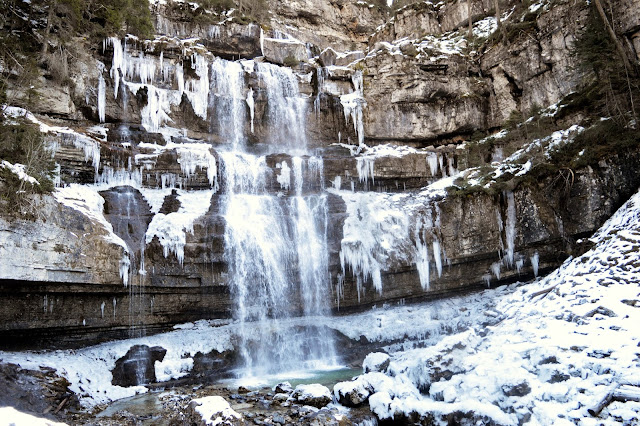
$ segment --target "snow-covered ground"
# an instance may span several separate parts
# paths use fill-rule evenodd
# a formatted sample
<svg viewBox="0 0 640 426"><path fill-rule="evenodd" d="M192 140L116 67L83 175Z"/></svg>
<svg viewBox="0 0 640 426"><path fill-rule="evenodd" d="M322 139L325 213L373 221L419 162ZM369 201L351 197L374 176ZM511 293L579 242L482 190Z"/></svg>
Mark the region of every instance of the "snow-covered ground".
<svg viewBox="0 0 640 426"><path fill-rule="evenodd" d="M28 414L20 412L11 407L0 407L0 425L15 426L27 425L32 426L66 426L66 423L60 423Z"/></svg>
<svg viewBox="0 0 640 426"><path fill-rule="evenodd" d="M393 352L385 380L371 373L359 377L351 386L355 390L368 390L370 408L381 418L410 415L433 416L439 422L452 413L466 414L478 421L509 425L527 424L637 424L640 420L640 402L612 402L597 419L587 412L617 385L640 385L640 223L640 191L620 209L593 237L594 248L578 258L567 260L558 270L546 277L512 292L499 289L494 298L495 310L486 314L497 319L494 325L473 324L466 331L445 337L432 347ZM348 386L342 384L338 387L343 393ZM382 315L379 324L385 324L386 317ZM400 328L392 322L389 327Z"/></svg>

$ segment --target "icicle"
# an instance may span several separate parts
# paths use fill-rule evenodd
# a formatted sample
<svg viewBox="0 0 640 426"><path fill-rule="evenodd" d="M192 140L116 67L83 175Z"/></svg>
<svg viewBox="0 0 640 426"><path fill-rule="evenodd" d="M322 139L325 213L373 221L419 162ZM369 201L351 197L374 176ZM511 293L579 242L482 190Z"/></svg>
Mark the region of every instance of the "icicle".
<svg viewBox="0 0 640 426"><path fill-rule="evenodd" d="M101 318L104 318L104 313L105 305L106 305L104 301L101 304Z"/></svg>
<svg viewBox="0 0 640 426"><path fill-rule="evenodd" d="M530 258L535 278L536 277L538 277L539 267L539 255L537 251L536 251L532 257Z"/></svg>
<svg viewBox="0 0 640 426"><path fill-rule="evenodd" d="M340 100L344 110L345 120L351 118L358 141L358 146L364 146L364 138L363 107L367 105L363 95L363 75L361 71L356 71L352 77L352 81L354 88L354 92L341 96Z"/></svg>
<svg viewBox="0 0 640 426"><path fill-rule="evenodd" d="M98 95L98 112L99 120L101 123L105 122L106 111L106 84L99 66L99 70Z"/></svg>
<svg viewBox="0 0 640 426"><path fill-rule="evenodd" d="M339 190L341 189L342 179L340 175L337 176L336 175L332 183L334 188L337 190Z"/></svg>
<svg viewBox="0 0 640 426"><path fill-rule="evenodd" d="M434 152L431 152L426 158L427 163L428 163L432 178L436 176L438 171L438 154Z"/></svg>
<svg viewBox="0 0 640 426"><path fill-rule="evenodd" d="M507 203L506 232L506 257L508 267L513 267L514 257L515 242L516 228L515 230L516 222L516 212L514 196L513 192L510 191L506 193Z"/></svg>
<svg viewBox="0 0 640 426"><path fill-rule="evenodd" d="M115 320L116 316L116 308L117 302L115 296L113 299L113 317Z"/></svg>
<svg viewBox="0 0 640 426"><path fill-rule="evenodd" d="M486 274L482 276L482 278L485 282L488 289L490 286L491 278L491 274Z"/></svg>
<svg viewBox="0 0 640 426"><path fill-rule="evenodd" d="M374 176L374 172L375 158L371 157L356 157L356 166L358 174L359 180L361 182L367 183L370 178L373 184L375 183Z"/></svg>
<svg viewBox="0 0 640 426"><path fill-rule="evenodd" d="M421 286L424 291L429 290L430 284L430 267L428 255L428 249L427 245L422 243L419 236L416 236L416 260L415 260Z"/></svg>
<svg viewBox="0 0 640 426"><path fill-rule="evenodd" d="M496 262L491 265L491 270L495 277L499 280L500 280L501 274L501 264L500 262Z"/></svg>
<svg viewBox="0 0 640 426"><path fill-rule="evenodd" d="M250 114L251 125L250 128L252 135L254 132L254 128L255 104L253 96L254 96L254 93L252 88L250 88L247 94L247 96L246 101L249 108Z"/></svg>
<svg viewBox="0 0 640 426"><path fill-rule="evenodd" d="M131 264L130 260L129 255L128 253L124 253L123 257L120 262L120 277L122 280L125 287L127 287L129 282L129 271Z"/></svg>
<svg viewBox="0 0 640 426"><path fill-rule="evenodd" d="M439 240L434 238L433 243L434 257L438 274L438 278L442 276L442 262L441 249Z"/></svg>
<svg viewBox="0 0 640 426"><path fill-rule="evenodd" d="M195 113L204 120L207 118L207 113L210 87L209 70L209 65L205 57L194 53L192 60L192 67L199 79L190 79L185 83L184 90L192 106ZM180 99L176 102L179 103Z"/></svg>

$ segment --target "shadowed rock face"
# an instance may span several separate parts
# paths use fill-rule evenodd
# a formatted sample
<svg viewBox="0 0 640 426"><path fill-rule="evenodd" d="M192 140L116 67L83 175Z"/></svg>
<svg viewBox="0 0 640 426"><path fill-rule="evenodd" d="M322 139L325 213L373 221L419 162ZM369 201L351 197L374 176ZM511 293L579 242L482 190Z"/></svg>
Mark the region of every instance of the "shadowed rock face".
<svg viewBox="0 0 640 426"><path fill-rule="evenodd" d="M158 346L151 347L144 345L137 345L130 348L126 355L116 361L115 367L112 371L113 378L111 384L125 387L142 385L156 382L155 367L155 362L163 360L167 350Z"/></svg>

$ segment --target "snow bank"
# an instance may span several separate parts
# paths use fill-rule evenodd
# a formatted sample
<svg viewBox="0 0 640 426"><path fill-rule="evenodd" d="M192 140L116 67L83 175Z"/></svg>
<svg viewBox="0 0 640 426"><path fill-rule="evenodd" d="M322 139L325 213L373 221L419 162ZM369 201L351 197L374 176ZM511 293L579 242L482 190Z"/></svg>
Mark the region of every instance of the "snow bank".
<svg viewBox="0 0 640 426"><path fill-rule="evenodd" d="M216 326L220 324L201 321L194 324L186 324L173 331L152 336L106 343L78 350L63 350L48 352L0 352L0 358L3 362L18 364L21 368L38 370L42 365L53 368L71 383L70 388L78 396L82 406L89 408L118 399L132 396L148 391L144 386L122 387L112 385L112 371L117 360L126 354L131 347L136 345L161 346L167 350L164 360L155 364L157 380L168 380L182 377L189 372L193 364L193 356L197 353L221 352L232 349L232 336L235 331L234 326ZM114 303L114 316L118 314Z"/></svg>
<svg viewBox="0 0 640 426"><path fill-rule="evenodd" d="M11 426L29 425L30 426L66 426L66 423L61 423L21 412L11 407L0 407L0 423L4 425Z"/></svg>

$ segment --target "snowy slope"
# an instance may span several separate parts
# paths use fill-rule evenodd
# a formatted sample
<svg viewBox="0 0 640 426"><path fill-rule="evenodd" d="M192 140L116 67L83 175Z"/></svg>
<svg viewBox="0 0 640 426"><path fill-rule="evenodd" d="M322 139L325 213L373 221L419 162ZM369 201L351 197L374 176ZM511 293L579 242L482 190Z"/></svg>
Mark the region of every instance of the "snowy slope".
<svg viewBox="0 0 640 426"><path fill-rule="evenodd" d="M639 192L611 218L592 239L596 246L580 257L568 260L554 273L515 292L496 295L495 310L504 314L503 320L493 326L476 325L464 332L446 337L434 346L393 353L391 364L387 371L393 382L381 382L368 402L380 419L419 414L444 421L445 416L454 413L485 422L513 425L528 421L532 424L637 424L640 419L640 402L614 402L595 419L586 411L617 385L640 385L640 198Z"/></svg>

